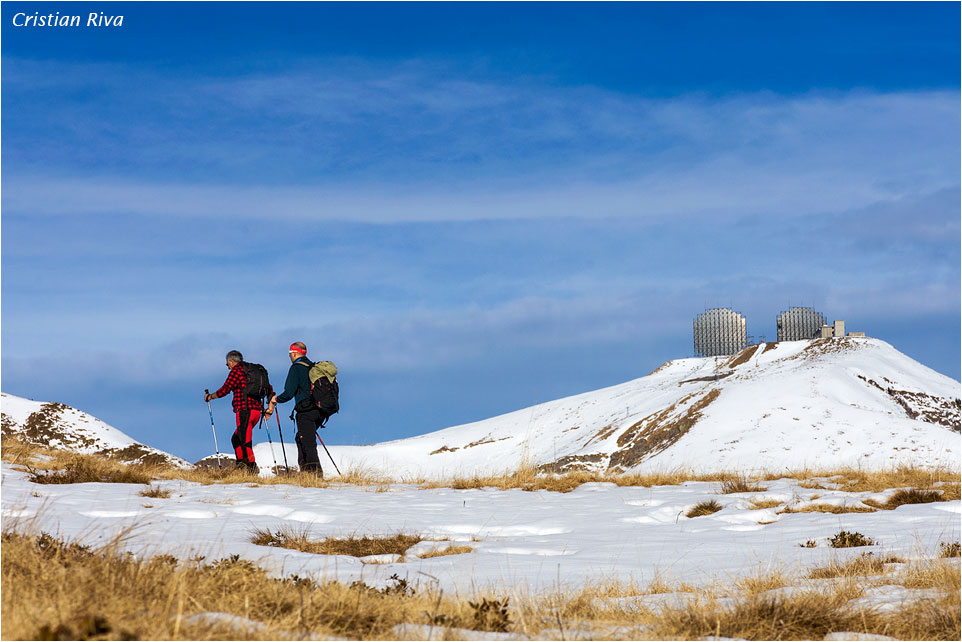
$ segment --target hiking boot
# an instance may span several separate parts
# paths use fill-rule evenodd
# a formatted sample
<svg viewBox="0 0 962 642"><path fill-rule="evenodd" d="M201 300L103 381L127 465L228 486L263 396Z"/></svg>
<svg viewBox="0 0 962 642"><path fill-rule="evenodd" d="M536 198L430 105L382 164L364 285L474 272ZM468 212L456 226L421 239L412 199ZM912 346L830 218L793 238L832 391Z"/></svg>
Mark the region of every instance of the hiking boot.
<svg viewBox="0 0 962 642"><path fill-rule="evenodd" d="M246 463L247 473L254 475L259 476L259 468L257 464L253 462Z"/></svg>
<svg viewBox="0 0 962 642"><path fill-rule="evenodd" d="M306 464L301 470L301 472L317 477L319 479L323 479L323 471L321 467L317 464Z"/></svg>

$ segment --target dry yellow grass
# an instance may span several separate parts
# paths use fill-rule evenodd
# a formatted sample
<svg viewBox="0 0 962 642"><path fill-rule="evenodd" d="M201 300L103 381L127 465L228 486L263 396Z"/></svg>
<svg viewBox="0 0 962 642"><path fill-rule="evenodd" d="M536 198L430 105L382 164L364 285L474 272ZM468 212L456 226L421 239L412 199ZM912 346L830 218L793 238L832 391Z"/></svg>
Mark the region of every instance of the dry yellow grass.
<svg viewBox="0 0 962 642"><path fill-rule="evenodd" d="M417 555L417 557L423 559L462 554L471 553L474 549L470 546L450 546L443 548L436 548L426 552Z"/></svg>
<svg viewBox="0 0 962 642"><path fill-rule="evenodd" d="M474 610L466 600L451 599L429 588L412 587L401 579L380 591L360 584L318 583L294 577L284 579L272 578L249 562L231 557L211 562L180 562L167 556L144 560L121 554L116 545L97 550L61 543L51 538L5 533L2 539L2 614L4 639L286 639L313 635L371 639L391 639L393 626L404 623L455 622L470 629L479 625ZM223 611L264 624L262 631L234 629L224 624L197 622L190 615Z"/></svg>
<svg viewBox="0 0 962 642"><path fill-rule="evenodd" d="M791 579L779 570L773 572L763 573L743 578L735 583L737 587L749 595L754 595L786 586L791 585Z"/></svg>
<svg viewBox="0 0 962 642"><path fill-rule="evenodd" d="M538 601L522 601L519 616L526 621L551 619L552 615L582 623L587 630L592 623L625 627L623 634L630 639L669 639L698 640L711 636L753 640L823 639L830 632L883 635L912 640L952 640L960 638L958 573L953 577L947 575L944 564L934 569L923 566L916 582L919 587L939 588L946 592L943 599L908 602L899 612L884 612L866 608L852 608L851 601L864 595L862 588L856 580L854 567L850 570L851 576L839 576L820 587L791 593L778 593L777 589L794 584L794 576L776 571L732 582L740 592L731 605L717 600L712 595L733 597L724 585L700 588L682 585L673 588L659 581L656 590L617 582L589 585L573 593L548 596ZM684 605L641 612L616 606L617 598L672 591L691 592L691 601ZM613 599L611 608L598 608L607 599ZM606 638L605 629L599 629L599 638ZM885 583L896 583L887 577Z"/></svg>
<svg viewBox="0 0 962 642"><path fill-rule="evenodd" d="M544 490L554 492L569 492L586 483L610 483L624 487L645 487L678 485L690 481L754 484L740 473L727 472L709 473L697 473L685 470L639 474L628 474L575 471L559 475L555 474L540 473L537 468L530 466L521 466L518 470L498 475L457 477L448 479L437 479L421 480L416 482L421 488L444 488L467 489L474 488L519 489L529 491Z"/></svg>
<svg viewBox="0 0 962 642"><path fill-rule="evenodd" d="M778 507L783 503L779 500L771 499L760 499L754 498L750 500L751 506L750 510L758 510Z"/></svg>
<svg viewBox="0 0 962 642"><path fill-rule="evenodd" d="M149 484L148 487L138 493L141 496L153 498L169 498L171 494L171 489L163 489Z"/></svg>
<svg viewBox="0 0 962 642"><path fill-rule="evenodd" d="M827 566L814 569L807 575L811 579L822 579L856 577L881 574L886 572L885 565L887 564L903 562L900 558L893 556L877 556L870 552L858 554L858 556L847 561L834 560Z"/></svg>
<svg viewBox="0 0 962 642"><path fill-rule="evenodd" d="M153 480L150 467L141 465L127 465L104 458L86 455L64 453L55 458L56 466L45 466L41 468L24 463L30 481L41 484L62 484L96 482L148 484Z"/></svg>
<svg viewBox="0 0 962 642"><path fill-rule="evenodd" d="M787 507L777 512L778 514L807 513L815 512L835 514L852 513L871 513L876 512L876 509L867 506L853 505L841 506L829 504L810 504L797 508Z"/></svg>
<svg viewBox="0 0 962 642"><path fill-rule="evenodd" d="M754 492L761 492L767 490L756 482L745 476L734 476L721 482L721 493L726 494Z"/></svg>
<svg viewBox="0 0 962 642"><path fill-rule="evenodd" d="M944 492L940 492L940 490L924 490L913 488L911 489L900 489L895 492L883 503L878 502L871 500L865 500L865 503L878 509L891 510L903 505L910 504L929 503L942 501L946 501Z"/></svg>
<svg viewBox="0 0 962 642"><path fill-rule="evenodd" d="M948 591L959 592L962 578L957 564L945 559L937 558L914 561L907 565L899 574L897 582L905 587L917 589L938 588Z"/></svg>
<svg viewBox="0 0 962 642"><path fill-rule="evenodd" d="M962 554L962 546L960 546L960 542L958 540L954 542L940 542L939 547L939 558L959 558Z"/></svg>
<svg viewBox="0 0 962 642"><path fill-rule="evenodd" d="M21 466L28 466L38 474L50 474L57 477L49 480L62 482L99 480L146 484L154 480L182 480L206 484L255 483L259 485L286 484L322 488L346 485L369 486L378 493L389 490L391 484L414 484L424 488L446 488L465 489L476 488L519 489L529 491L569 492L586 483L606 482L625 487L670 486L692 481L721 483L721 490L731 492L755 492L763 490L760 481L783 478L797 479L802 487L831 488L815 480L829 478L847 492L879 492L895 488L912 488L922 491L939 490L943 502L960 499L959 473L941 469L901 468L877 471L861 471L856 469L787 471L775 474L760 472L752 475L736 472L697 473L689 470L635 474L576 471L559 475L540 472L531 463L524 463L516 470L499 475L458 477L443 479L408 478L394 479L361 469L346 470L340 477L322 479L310 474L294 473L272 477L252 477L246 471L233 468L197 468L184 470L166 464L127 465L118 460L92 455L83 455L26 444L12 438L4 438L0 447L3 459Z"/></svg>
<svg viewBox="0 0 962 642"><path fill-rule="evenodd" d="M218 467L200 467L183 469L164 463L146 464L128 464L105 456L81 454L28 444L13 438L5 437L0 444L2 458L26 471L39 483L81 483L89 481L148 484L156 480L180 480L206 484L245 484L268 485L284 484L324 488L341 485L380 486L392 483L392 480L359 469L345 470L342 476L331 479L322 479L312 474L296 472L272 477L255 477L245 470L232 466Z"/></svg>
<svg viewBox="0 0 962 642"><path fill-rule="evenodd" d="M926 468L907 466L901 466L893 468L876 470L863 470L852 468L825 470L812 469L791 471L779 474L779 476L799 480L804 487L851 492L880 492L894 488L943 489L945 500L958 499L960 480L960 472L942 468ZM827 479L829 483L814 480Z"/></svg>
<svg viewBox="0 0 962 642"><path fill-rule="evenodd" d="M843 583L830 590L789 595L763 595L724 606L712 601L691 603L687 607L664 610L652 617L651 632L658 639L703 639L708 636L753 640L822 640L828 633L842 631L860 634L886 635L902 639L925 640L958 640L960 635L960 611L958 599L935 602L926 600L906 604L898 613L885 613L869 610L857 611L846 607L853 596L851 586Z"/></svg>
<svg viewBox="0 0 962 642"><path fill-rule="evenodd" d="M251 536L251 542L258 545L287 548L309 553L325 555L345 555L359 557L390 554L403 556L409 548L424 540L418 535L400 533L382 537L353 537L339 538L329 537L319 540L311 539L308 528L300 528L282 527L274 531L267 529L255 529Z"/></svg>
<svg viewBox="0 0 962 642"><path fill-rule="evenodd" d="M684 514L689 518L694 518L702 516L709 515L722 510L721 504L714 500L708 500L697 504L690 509Z"/></svg>
<svg viewBox="0 0 962 642"><path fill-rule="evenodd" d="M712 591L700 591L689 605L643 613L598 607L596 600L671 591L695 591L693 586L672 587L658 578L646 587L620 582L589 583L577 592L530 596L512 592L510 608L501 596L479 599L452 598L428 587L412 586L400 578L381 590L358 584L318 583L294 577L275 579L245 560L237 559L179 561L166 555L147 560L121 554L116 544L95 550L42 537L8 533L2 537L2 615L6 639L274 639L339 636L355 639L393 639L395 625L409 623L493 630L506 629L518 637L544 634L549 639L565 639L564 627L622 626L631 639L698 639L710 635L749 639L820 639L833 630L885 635L906 639L959 639L959 575L954 563L940 560L912 565L898 580L913 588L939 588L947 592L945 599L907 604L897 614L845 608L862 591L853 580L830 584L820 591L781 595L767 592L792 583L790 576L773 573L732 582L743 595L727 606L711 599ZM264 630L247 630L191 619L193 615L222 611L261 623ZM611 636L600 627L598 637Z"/></svg>

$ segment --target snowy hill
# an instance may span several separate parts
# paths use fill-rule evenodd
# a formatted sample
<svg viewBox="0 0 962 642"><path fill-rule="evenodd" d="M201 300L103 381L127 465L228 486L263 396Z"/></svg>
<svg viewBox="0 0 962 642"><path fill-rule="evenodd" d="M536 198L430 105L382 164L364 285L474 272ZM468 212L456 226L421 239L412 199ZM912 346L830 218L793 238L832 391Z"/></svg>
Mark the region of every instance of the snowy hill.
<svg viewBox="0 0 962 642"><path fill-rule="evenodd" d="M353 466L394 476L499 473L529 461L543 470L644 471L686 469L695 471L744 470L778 470L851 466L879 468L902 464L960 468L960 383L931 370L878 339L848 337L755 345L731 357L691 358L669 361L645 377L614 386L546 403L492 418L411 438L367 446L330 446L342 471ZM255 448L260 462L271 461L267 443Z"/></svg>
<svg viewBox="0 0 962 642"><path fill-rule="evenodd" d="M189 467L188 462L163 451L141 444L119 430L92 416L63 404L52 402L40 402L0 393L0 424L4 436L14 436L23 441L65 450L88 454L96 453L110 456L128 462L156 462L165 461L181 467Z"/></svg>

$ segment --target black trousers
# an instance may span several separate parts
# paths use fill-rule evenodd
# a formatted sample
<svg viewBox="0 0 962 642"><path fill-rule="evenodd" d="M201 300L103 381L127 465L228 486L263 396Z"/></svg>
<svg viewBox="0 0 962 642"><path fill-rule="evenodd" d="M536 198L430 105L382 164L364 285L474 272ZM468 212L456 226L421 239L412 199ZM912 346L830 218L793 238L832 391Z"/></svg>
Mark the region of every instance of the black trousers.
<svg viewBox="0 0 962 642"><path fill-rule="evenodd" d="M322 425L323 417L319 409L313 409L305 412L297 412L295 418L297 431L295 439L298 455L298 465L301 471L322 471L317 451L316 430Z"/></svg>

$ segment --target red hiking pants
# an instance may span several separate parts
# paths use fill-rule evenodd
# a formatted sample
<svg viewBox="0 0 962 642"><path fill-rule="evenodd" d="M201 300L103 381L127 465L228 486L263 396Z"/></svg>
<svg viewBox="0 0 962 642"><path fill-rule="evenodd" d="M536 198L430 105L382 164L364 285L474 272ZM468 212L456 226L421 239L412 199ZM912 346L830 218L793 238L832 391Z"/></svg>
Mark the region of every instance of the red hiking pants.
<svg viewBox="0 0 962 642"><path fill-rule="evenodd" d="M260 422L261 412L259 409L245 409L235 413L237 427L231 439L231 443L235 450L236 461L255 464L255 458L252 446L253 429Z"/></svg>

